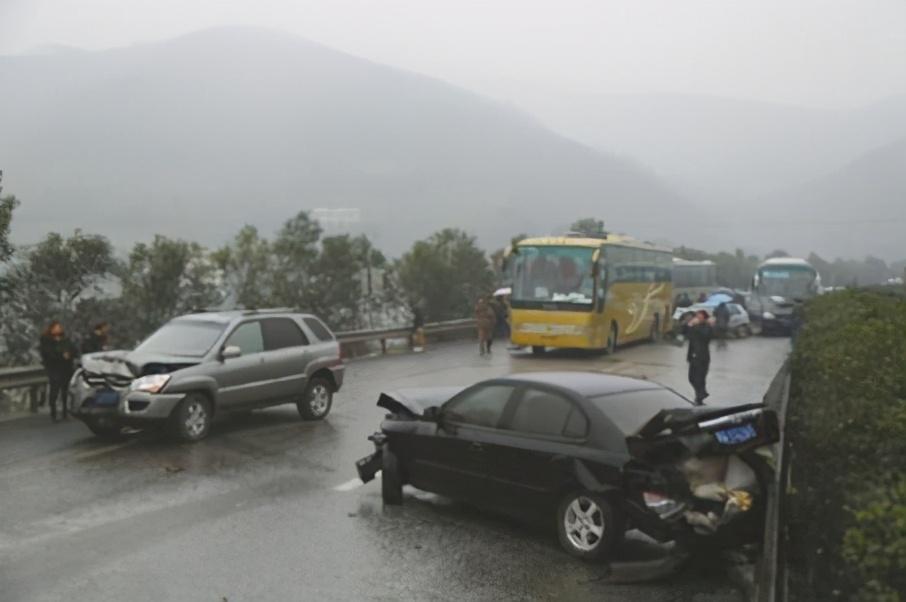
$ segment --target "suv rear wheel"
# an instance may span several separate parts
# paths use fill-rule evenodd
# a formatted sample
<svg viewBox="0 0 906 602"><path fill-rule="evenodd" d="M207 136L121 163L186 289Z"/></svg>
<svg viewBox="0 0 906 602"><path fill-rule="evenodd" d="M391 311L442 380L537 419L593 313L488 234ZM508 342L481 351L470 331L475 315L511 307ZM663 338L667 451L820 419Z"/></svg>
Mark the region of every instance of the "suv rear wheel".
<svg viewBox="0 0 906 602"><path fill-rule="evenodd" d="M209 433L212 421L212 410L210 402L206 397L200 394L190 394L176 407L171 416L171 429L174 435L179 439L186 442L195 442L205 438Z"/></svg>
<svg viewBox="0 0 906 602"><path fill-rule="evenodd" d="M326 378L320 377L314 377L309 382L301 399L297 404L297 408L302 418L306 420L320 420L327 416L332 406L333 386Z"/></svg>

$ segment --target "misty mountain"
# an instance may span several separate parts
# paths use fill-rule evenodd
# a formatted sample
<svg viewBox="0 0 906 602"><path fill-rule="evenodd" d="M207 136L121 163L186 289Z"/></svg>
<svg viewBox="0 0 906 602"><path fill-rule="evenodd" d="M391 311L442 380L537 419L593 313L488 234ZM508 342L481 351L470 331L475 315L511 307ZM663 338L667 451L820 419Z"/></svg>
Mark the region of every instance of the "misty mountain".
<svg viewBox="0 0 906 602"><path fill-rule="evenodd" d="M523 113L442 82L339 53L291 35L265 30L228 28L203 31L165 42L99 52L56 52L42 55L0 57L0 167L4 170L6 190L24 200L12 225L16 241L34 241L50 230L69 231L77 227L106 234L121 248L158 232L214 245L224 242L247 222L268 233L300 209L351 208L360 210L361 220L353 229L371 234L380 248L397 254L414 240L442 227L459 226L477 234L487 248L502 246L517 232L544 233L579 216L600 216L612 227L653 239L690 213L680 198L637 164L590 148L556 134Z"/></svg>
<svg viewBox="0 0 906 602"><path fill-rule="evenodd" d="M534 103L529 106L556 130L594 147L627 154L643 162L679 190L708 207L720 206L728 200L747 200L803 183L840 168L864 153L889 143L906 134L906 97L893 98L864 108L851 110L829 110L709 96L615 94L611 95L566 95Z"/></svg>
<svg viewBox="0 0 906 602"><path fill-rule="evenodd" d="M758 202L765 210L762 218L753 218L756 223L764 219L764 230L777 247L788 243L798 249L813 250L828 257L839 256L860 256L870 253L883 258L903 258L906 254L903 233L906 228L906 135L898 140L867 153L833 172L802 185L793 187Z"/></svg>

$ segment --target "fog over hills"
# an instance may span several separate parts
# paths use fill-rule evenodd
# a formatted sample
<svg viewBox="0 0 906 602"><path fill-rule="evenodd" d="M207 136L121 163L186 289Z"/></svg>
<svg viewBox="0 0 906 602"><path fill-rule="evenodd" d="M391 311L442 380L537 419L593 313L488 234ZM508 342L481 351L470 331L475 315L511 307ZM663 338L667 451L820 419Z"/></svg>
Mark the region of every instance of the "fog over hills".
<svg viewBox="0 0 906 602"><path fill-rule="evenodd" d="M763 252L779 247L803 254L813 250L832 256L873 254L896 259L906 254L906 246L899 245L900 235L885 227L852 229L843 236L839 224L852 219L849 209L856 205L863 217L891 223L890 219L906 220L906 203L902 193L906 164L896 141L906 136L906 97L894 97L867 107L849 110L820 109L707 96L640 94L616 94L608 95L564 95L528 103L539 116L558 131L597 148L624 153L640 161L708 215L700 224L708 229L702 247L715 235L729 237L740 246Z"/></svg>
<svg viewBox="0 0 906 602"><path fill-rule="evenodd" d="M853 255L868 252L884 258L906 258L906 242L903 235L906 230L906 135L896 141L867 153L833 172L809 182L780 192L763 200L764 206L769 209L764 215L766 232L770 232L768 240L780 246L785 240L796 239L798 247L813 249L831 256L832 252ZM771 215L785 218L782 224L779 219L769 219Z"/></svg>
<svg viewBox="0 0 906 602"><path fill-rule="evenodd" d="M0 168L4 169L6 190L25 201L14 216L13 235L18 242L34 241L50 230L69 231L77 227L106 234L121 248L158 232L215 245L223 242L248 222L269 233L299 209L360 208L363 222L357 227L373 235L379 247L397 254L414 240L444 226L459 226L474 232L488 249L503 245L516 232L544 233L579 216L602 216L611 227L649 238L665 238L665 229L692 215L682 199L640 166L557 135L526 114L441 82L339 53L291 35L265 30L229 28L204 31L165 42L99 52L56 52L44 55L0 57L0 77L5 93L0 96Z"/></svg>

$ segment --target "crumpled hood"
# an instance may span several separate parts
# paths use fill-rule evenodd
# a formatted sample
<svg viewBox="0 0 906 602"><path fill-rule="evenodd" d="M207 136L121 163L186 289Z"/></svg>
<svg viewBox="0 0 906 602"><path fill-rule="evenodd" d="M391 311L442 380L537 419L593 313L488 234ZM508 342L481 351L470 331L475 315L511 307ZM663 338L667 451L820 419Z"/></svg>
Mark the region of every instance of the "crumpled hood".
<svg viewBox="0 0 906 602"><path fill-rule="evenodd" d="M376 405L392 412L404 413L414 417L421 416L428 407L438 407L464 389L466 387L432 387L428 388L414 388L400 389L396 391L382 392Z"/></svg>
<svg viewBox="0 0 906 602"><path fill-rule="evenodd" d="M81 359L82 368L90 373L114 375L133 378L149 374L167 373L195 365L199 362L194 358L160 354L143 354L132 351L120 350L93 353L84 355Z"/></svg>

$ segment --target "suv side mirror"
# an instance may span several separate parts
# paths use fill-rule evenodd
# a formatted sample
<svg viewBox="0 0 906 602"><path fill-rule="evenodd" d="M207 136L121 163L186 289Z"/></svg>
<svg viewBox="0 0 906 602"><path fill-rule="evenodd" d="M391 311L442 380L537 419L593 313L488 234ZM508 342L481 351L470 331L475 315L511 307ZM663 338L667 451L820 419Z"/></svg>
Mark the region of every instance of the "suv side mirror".
<svg viewBox="0 0 906 602"><path fill-rule="evenodd" d="M241 348L235 345L230 345L223 348L221 352L221 359L224 360L241 357L242 353Z"/></svg>

